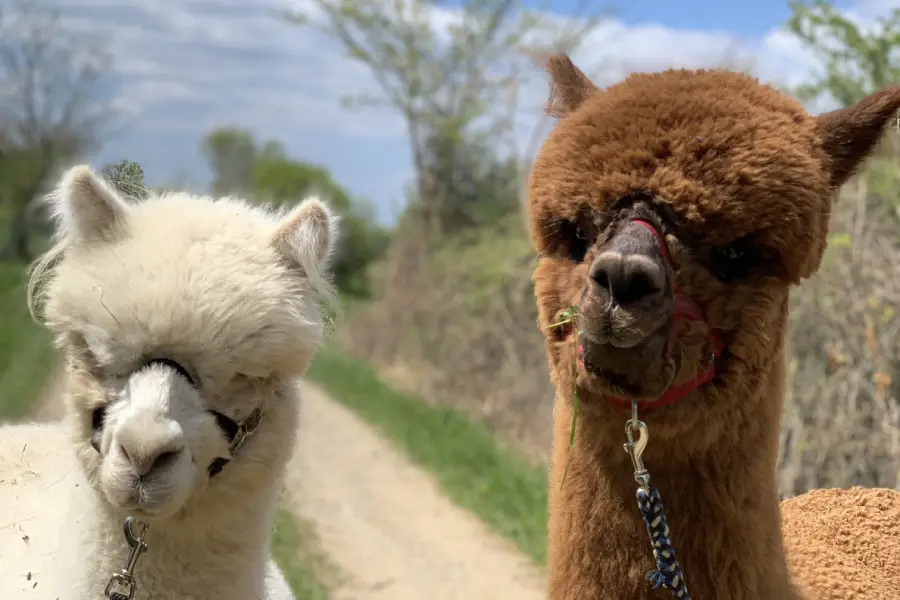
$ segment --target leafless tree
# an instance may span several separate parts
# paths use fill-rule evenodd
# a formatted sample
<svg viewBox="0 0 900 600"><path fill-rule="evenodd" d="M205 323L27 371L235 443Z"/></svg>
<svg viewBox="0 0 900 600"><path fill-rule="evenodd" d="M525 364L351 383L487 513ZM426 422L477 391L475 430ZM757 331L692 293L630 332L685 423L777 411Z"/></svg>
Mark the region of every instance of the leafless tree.
<svg viewBox="0 0 900 600"><path fill-rule="evenodd" d="M30 234L33 224L29 216L29 205L43 190L46 183L65 162L96 149L110 132L115 119L115 110L104 86L112 61L105 44L94 36L78 33L65 26L58 10L42 4L37 0L7 0L0 8L0 162L0 209L7 213L9 220L8 236L0 253L5 258L19 259L28 258Z"/></svg>

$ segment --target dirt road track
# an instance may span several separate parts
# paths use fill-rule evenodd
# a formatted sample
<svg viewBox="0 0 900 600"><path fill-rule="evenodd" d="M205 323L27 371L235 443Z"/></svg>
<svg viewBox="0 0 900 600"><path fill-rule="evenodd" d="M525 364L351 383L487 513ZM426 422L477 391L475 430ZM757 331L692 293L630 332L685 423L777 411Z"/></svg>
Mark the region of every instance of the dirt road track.
<svg viewBox="0 0 900 600"><path fill-rule="evenodd" d="M287 486L293 494L293 509L314 524L323 549L350 579L333 594L334 600L537 600L546 598L543 578L539 571L508 543L492 533L475 517L449 502L432 477L420 470L352 413L327 397L320 389L305 383L302 390L301 426L297 450L288 470Z"/></svg>
<svg viewBox="0 0 900 600"><path fill-rule="evenodd" d="M431 475L422 471L354 414L312 384L304 383L302 387L301 422L296 451L287 469L286 488L290 511L312 523L324 552L341 571L341 584L332 592L332 600L546 600L543 574L525 557L491 531L474 516L449 502ZM43 405L36 415L41 421L61 417L63 378L57 378L48 385Z"/></svg>

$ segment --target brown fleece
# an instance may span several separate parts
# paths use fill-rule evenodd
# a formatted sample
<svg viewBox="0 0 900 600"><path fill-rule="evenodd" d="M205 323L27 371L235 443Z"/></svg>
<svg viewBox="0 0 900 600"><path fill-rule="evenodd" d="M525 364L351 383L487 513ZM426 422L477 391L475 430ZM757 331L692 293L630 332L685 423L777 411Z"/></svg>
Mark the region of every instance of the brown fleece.
<svg viewBox="0 0 900 600"><path fill-rule="evenodd" d="M782 503L783 530L790 569L805 590L805 597L820 600L890 600L900 597L900 495L895 491L854 487L848 490L815 490Z"/></svg>
<svg viewBox="0 0 900 600"><path fill-rule="evenodd" d="M667 590L651 591L643 576L654 566L649 541L636 505L632 466L622 447L627 415L605 401L616 385L580 371L573 382L576 342L573 329L549 328L564 310L585 300L588 267L621 219L632 218L636 196L662 232L675 266L671 277L705 310L707 326L717 329L726 345L714 380L674 404L642 413L652 436L644 459L666 508L674 546L694 600L900 599L897 574L900 557L897 491L869 490L819 492L784 503L784 545L775 475L784 370L783 343L787 320L789 287L816 272L825 248L832 195L876 144L887 122L900 106L900 88L876 93L850 108L813 118L796 101L748 76L732 72L671 70L653 74L636 74L605 90L597 89L565 56L553 56L544 63L552 79L549 112L560 119L534 163L529 182L528 210L533 242L541 256L534 278L539 315L557 395L550 485L549 600L630 600L672 597ZM710 272L712 250L735 241L748 239L760 261L740 281L722 282ZM674 341L679 373L701 368L693 363L703 336L686 336ZM662 361L623 349L609 361L639 362L647 372L664 368ZM581 410L572 457L568 448L576 383ZM582 261L572 258L575 226L590 248ZM791 579L784 547L791 551Z"/></svg>

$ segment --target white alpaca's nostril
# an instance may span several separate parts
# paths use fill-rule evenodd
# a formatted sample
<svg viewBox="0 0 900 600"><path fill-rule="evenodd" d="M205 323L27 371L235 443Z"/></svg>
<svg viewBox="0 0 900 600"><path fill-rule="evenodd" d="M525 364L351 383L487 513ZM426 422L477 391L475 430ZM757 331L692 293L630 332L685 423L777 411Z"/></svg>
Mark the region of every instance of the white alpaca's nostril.
<svg viewBox="0 0 900 600"><path fill-rule="evenodd" d="M139 477L144 477L154 472L160 471L177 461L184 449L184 445L173 440L168 444L151 449L141 449L126 443L120 442L118 446L121 454L129 463Z"/></svg>
<svg viewBox="0 0 900 600"><path fill-rule="evenodd" d="M172 463L176 461L181 451L167 451L159 454L150 466L148 472L164 469Z"/></svg>

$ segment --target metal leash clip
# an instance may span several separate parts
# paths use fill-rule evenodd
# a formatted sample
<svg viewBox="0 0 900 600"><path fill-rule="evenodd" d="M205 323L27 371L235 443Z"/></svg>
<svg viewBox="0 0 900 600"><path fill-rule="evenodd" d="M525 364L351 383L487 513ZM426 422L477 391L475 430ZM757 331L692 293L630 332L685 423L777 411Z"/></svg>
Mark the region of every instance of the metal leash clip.
<svg viewBox="0 0 900 600"><path fill-rule="evenodd" d="M121 571L112 575L104 591L104 595L107 600L131 600L136 590L136 583L134 577L134 571L139 558L148 549L148 545L143 541L149 527L145 522L136 520L129 515L124 522L124 534L131 550L125 566ZM133 528L136 521L140 529L139 535L135 535Z"/></svg>
<svg viewBox="0 0 900 600"><path fill-rule="evenodd" d="M638 485L636 496L638 506L650 540L656 568L648 572L646 578L653 589L662 587L671 591L673 596L679 600L692 600L669 538L669 529L658 490L650 484L650 476L643 462L642 456L649 442L649 431L647 425L638 419L638 406L636 401L632 401L632 417L626 424L625 430L627 441L623 446L631 458L634 468L634 477Z"/></svg>
<svg viewBox="0 0 900 600"><path fill-rule="evenodd" d="M626 422L625 432L628 442L622 445L631 458L634 468L634 475L636 482L644 488L649 488L649 474L643 463L642 457L643 453L647 446L649 439L649 431L647 425L638 419L637 401L632 401L632 418ZM637 439L635 439L635 433L637 433Z"/></svg>

